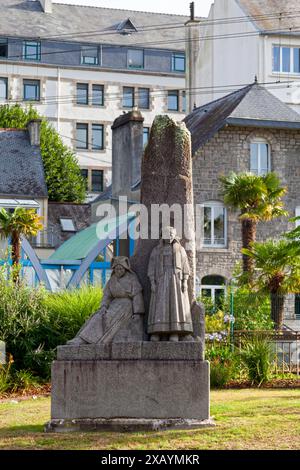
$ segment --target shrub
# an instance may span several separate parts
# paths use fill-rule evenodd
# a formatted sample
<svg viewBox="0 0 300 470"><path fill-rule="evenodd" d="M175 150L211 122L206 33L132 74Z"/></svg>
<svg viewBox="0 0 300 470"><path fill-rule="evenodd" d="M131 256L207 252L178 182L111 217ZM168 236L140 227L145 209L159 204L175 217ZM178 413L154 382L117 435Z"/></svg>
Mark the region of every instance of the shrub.
<svg viewBox="0 0 300 470"><path fill-rule="evenodd" d="M210 382L212 388L221 388L225 386L229 381L234 380L237 374L237 367L236 356L227 343L222 343L217 345L213 343L207 343L206 355L206 359L210 361Z"/></svg>
<svg viewBox="0 0 300 470"><path fill-rule="evenodd" d="M241 362L245 366L249 379L251 383L259 386L264 383L268 381L270 377L273 365L274 355L270 344L268 340L259 336L256 336L251 339L244 341L240 354Z"/></svg>
<svg viewBox="0 0 300 470"><path fill-rule="evenodd" d="M0 339L6 342L6 350L14 357L14 370L20 371L25 369L38 376L45 378L50 378L50 365L55 356L55 350L58 345L64 344L70 339L74 337L86 319L94 313L99 307L102 295L102 289L90 286L85 286L77 290L58 293L48 293L41 287L35 289L27 287L21 282L16 289L12 281L6 279L3 270L0 274Z"/></svg>
<svg viewBox="0 0 300 470"><path fill-rule="evenodd" d="M237 330L251 330L255 331L260 330L273 330L274 325L271 319L271 313L270 297L267 295L254 293L250 287L244 286L236 289L233 296L235 324L234 327Z"/></svg>

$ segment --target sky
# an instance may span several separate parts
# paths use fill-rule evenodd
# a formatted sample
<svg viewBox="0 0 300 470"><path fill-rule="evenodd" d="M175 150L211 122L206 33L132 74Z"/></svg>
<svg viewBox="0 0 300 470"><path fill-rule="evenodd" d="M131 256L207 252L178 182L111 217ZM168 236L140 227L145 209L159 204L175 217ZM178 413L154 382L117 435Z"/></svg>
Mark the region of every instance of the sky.
<svg viewBox="0 0 300 470"><path fill-rule="evenodd" d="M189 16L189 5L192 0L52 0L56 3L66 3L80 5L85 5L132 10L143 11L177 14L181 14ZM195 16L207 16L213 0L195 0Z"/></svg>

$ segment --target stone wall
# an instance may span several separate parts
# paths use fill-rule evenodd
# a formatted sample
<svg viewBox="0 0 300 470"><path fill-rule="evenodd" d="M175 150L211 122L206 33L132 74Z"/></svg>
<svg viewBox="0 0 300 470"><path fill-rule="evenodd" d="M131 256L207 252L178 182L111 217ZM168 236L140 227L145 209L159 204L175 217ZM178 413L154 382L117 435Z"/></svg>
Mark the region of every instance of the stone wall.
<svg viewBox="0 0 300 470"><path fill-rule="evenodd" d="M216 134L194 157L193 162L194 194L195 205L210 201L222 201L221 188L219 181L220 175L228 175L230 171L241 172L250 171L250 144L253 139L264 139L270 145L271 157L271 169L278 174L283 185L288 186L288 192L285 198L286 207L291 217L295 217L295 208L300 205L300 132L292 130L278 130L227 126ZM241 260L241 229L237 213L228 209L227 216L227 248L219 248L197 247L197 276L200 280L205 275L222 275L229 283L236 262ZM293 228L294 224L285 219L277 219L272 222L258 224L257 239L261 240L271 237L278 237L283 231Z"/></svg>

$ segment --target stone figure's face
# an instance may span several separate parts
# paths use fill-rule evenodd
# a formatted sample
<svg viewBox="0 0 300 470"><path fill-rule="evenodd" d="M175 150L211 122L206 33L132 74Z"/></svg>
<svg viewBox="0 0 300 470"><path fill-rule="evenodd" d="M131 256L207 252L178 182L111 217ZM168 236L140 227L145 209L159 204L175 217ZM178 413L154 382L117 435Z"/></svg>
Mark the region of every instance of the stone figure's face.
<svg viewBox="0 0 300 470"><path fill-rule="evenodd" d="M176 236L176 232L175 228L171 227L164 227L162 230L162 239L166 242L164 243L169 243L171 244L174 240Z"/></svg>
<svg viewBox="0 0 300 470"><path fill-rule="evenodd" d="M118 265L114 268L114 272L117 277L120 278L126 273L126 271L124 267L120 265Z"/></svg>

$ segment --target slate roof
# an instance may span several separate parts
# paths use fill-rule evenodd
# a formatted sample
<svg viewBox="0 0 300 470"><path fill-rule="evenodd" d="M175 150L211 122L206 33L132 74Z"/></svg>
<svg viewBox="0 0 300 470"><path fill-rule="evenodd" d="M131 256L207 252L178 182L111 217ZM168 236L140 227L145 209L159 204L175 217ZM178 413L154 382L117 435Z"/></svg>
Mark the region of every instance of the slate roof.
<svg viewBox="0 0 300 470"><path fill-rule="evenodd" d="M74 225L77 232L86 228L90 226L91 222L91 208L90 204L59 203L55 202L48 202L48 228L54 232L57 242L56 247L60 246L63 242L74 236L74 232L69 232L63 231L61 226L60 219L63 218L67 218L72 219Z"/></svg>
<svg viewBox="0 0 300 470"><path fill-rule="evenodd" d="M226 125L230 125L271 128L278 129L300 129L300 115L283 103L265 88L255 83L236 91L224 97L197 108L184 119L185 124L191 133L192 141L192 150L193 154L211 138L222 128Z"/></svg>
<svg viewBox="0 0 300 470"><path fill-rule="evenodd" d="M39 147L30 145L29 137L27 131L23 130L14 130L0 129L0 196L4 196L14 197L21 196L26 198L47 197L47 189L44 174L44 170Z"/></svg>
<svg viewBox="0 0 300 470"><path fill-rule="evenodd" d="M52 13L44 13L39 1L19 0L1 0L0 11L0 35L33 38L49 38L87 43L131 45L157 42L162 40L162 44L150 44L149 47L177 50L184 50L185 31L183 25L189 18L188 16L112 9L108 8L61 4L53 3ZM122 23L126 24L128 18L139 32L128 35L122 35L118 29ZM169 25L174 27L167 29L158 29ZM176 40L183 40L177 44ZM143 27L149 30L142 31ZM103 31L109 33L103 35Z"/></svg>
<svg viewBox="0 0 300 470"><path fill-rule="evenodd" d="M258 30L266 32L270 34L280 31L287 34L293 34L293 29L298 30L298 34L300 34L300 7L299 0L235 0L246 14L246 15L252 17L252 21ZM280 13L282 14L280 18Z"/></svg>
<svg viewBox="0 0 300 470"><path fill-rule="evenodd" d="M110 200L112 196L112 185L110 185L100 194L91 202L93 203Z"/></svg>

